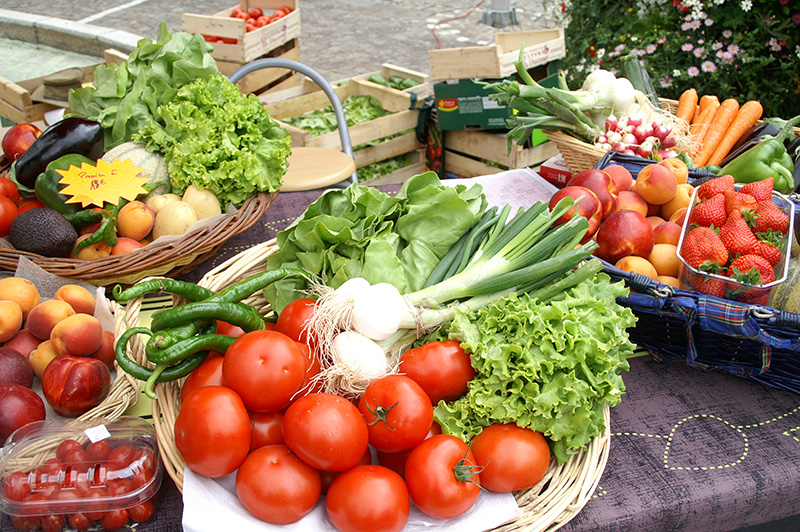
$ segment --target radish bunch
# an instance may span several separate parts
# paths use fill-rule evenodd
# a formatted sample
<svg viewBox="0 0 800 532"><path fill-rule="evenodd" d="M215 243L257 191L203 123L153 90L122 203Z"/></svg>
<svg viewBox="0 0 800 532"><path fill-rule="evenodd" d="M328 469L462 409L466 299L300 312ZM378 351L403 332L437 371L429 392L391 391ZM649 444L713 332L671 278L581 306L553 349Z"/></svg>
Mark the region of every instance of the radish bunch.
<svg viewBox="0 0 800 532"><path fill-rule="evenodd" d="M647 125L641 116L636 114L626 117L618 118L612 114L605 121L605 132L600 136L595 145L605 150L618 152L652 159L656 154L662 159L676 156L676 152L670 148L675 148L678 139L672 134L672 128L655 121Z"/></svg>

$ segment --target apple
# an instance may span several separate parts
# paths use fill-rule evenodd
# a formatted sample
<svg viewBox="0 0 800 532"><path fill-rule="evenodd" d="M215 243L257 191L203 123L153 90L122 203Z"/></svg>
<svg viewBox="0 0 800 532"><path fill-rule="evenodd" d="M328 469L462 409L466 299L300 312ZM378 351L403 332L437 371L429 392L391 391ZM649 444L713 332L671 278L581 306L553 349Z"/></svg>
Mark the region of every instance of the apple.
<svg viewBox="0 0 800 532"><path fill-rule="evenodd" d="M5 156L9 161L14 161L22 155L42 133L41 129L34 125L29 123L21 123L10 128L6 133L2 141L2 149Z"/></svg>
<svg viewBox="0 0 800 532"><path fill-rule="evenodd" d="M608 173L599 169L587 169L576 174L567 182L566 186L583 186L593 191L603 206L603 217L604 219L614 212L617 204L618 188L614 181Z"/></svg>
<svg viewBox="0 0 800 532"><path fill-rule="evenodd" d="M595 251L595 255L613 264L626 256L633 255L647 258L650 254L654 245L654 234L650 223L641 213L630 210L621 210L611 214L600 226L595 237L598 247Z"/></svg>
<svg viewBox="0 0 800 532"><path fill-rule="evenodd" d="M596 195L588 188L581 186L567 186L555 192L549 201L549 209L552 211L560 200L566 197L572 198L575 200L582 197L580 201L555 221L553 225L560 225L570 220L577 209L578 214L586 218L589 222L589 228L585 236L586 239L590 238L596 231L602 222L602 206Z"/></svg>

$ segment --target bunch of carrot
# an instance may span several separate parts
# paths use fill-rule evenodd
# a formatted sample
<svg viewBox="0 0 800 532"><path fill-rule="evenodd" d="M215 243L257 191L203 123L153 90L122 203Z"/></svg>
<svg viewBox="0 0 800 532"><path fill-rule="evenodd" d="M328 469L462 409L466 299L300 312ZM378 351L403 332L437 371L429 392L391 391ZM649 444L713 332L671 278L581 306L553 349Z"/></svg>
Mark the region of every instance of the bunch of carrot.
<svg viewBox="0 0 800 532"><path fill-rule="evenodd" d="M737 100L730 98L721 102L716 95L704 95L700 97L695 89L691 88L684 91L679 98L676 116L686 122L689 127L689 134L696 148L692 156L695 166L718 165L722 162L736 143L762 116L763 108L759 101L751 100L740 106Z"/></svg>

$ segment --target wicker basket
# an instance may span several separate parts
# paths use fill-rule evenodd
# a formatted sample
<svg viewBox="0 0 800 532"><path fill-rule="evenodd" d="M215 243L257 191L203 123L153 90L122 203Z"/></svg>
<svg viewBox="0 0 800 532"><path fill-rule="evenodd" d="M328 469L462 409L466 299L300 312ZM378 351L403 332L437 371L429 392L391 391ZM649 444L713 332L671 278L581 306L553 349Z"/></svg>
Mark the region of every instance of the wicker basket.
<svg viewBox="0 0 800 532"><path fill-rule="evenodd" d="M594 439L586 449L561 465L552 462L543 480L531 489L515 493L516 502L525 511L519 518L496 529L504 531L519 531L534 532L557 529L574 517L592 496L606 465L610 446L610 410L605 406L604 411L606 430L602 435ZM158 398L152 402L153 420L165 469L182 491L184 463L174 444L174 425L180 406L180 395L181 381L156 384L155 391ZM264 270L268 256L278 248L274 239L249 248L206 274L198 284L215 291L252 276ZM127 308L118 308L117 319L131 327L138 325L141 308L141 297L129 302ZM263 314L270 313L270 307L259 293L245 301L257 308ZM129 345L129 352L133 358L141 363L145 359L143 344Z"/></svg>

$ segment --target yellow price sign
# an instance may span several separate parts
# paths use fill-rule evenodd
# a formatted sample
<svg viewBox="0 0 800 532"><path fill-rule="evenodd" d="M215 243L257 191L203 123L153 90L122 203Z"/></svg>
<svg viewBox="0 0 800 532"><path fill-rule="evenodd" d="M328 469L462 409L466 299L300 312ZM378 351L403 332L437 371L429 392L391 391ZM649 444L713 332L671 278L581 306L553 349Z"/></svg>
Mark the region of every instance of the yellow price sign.
<svg viewBox="0 0 800 532"><path fill-rule="evenodd" d="M132 202L138 195L147 193L143 185L147 183L147 178L138 176L142 169L134 166L129 159L122 160L116 159L110 163L100 159L95 166L83 162L80 167L72 166L67 170L56 169L63 176L58 183L68 185L60 191L63 195L70 196L64 203L81 203L84 208L90 205L101 207L106 203L117 204L122 198Z"/></svg>

